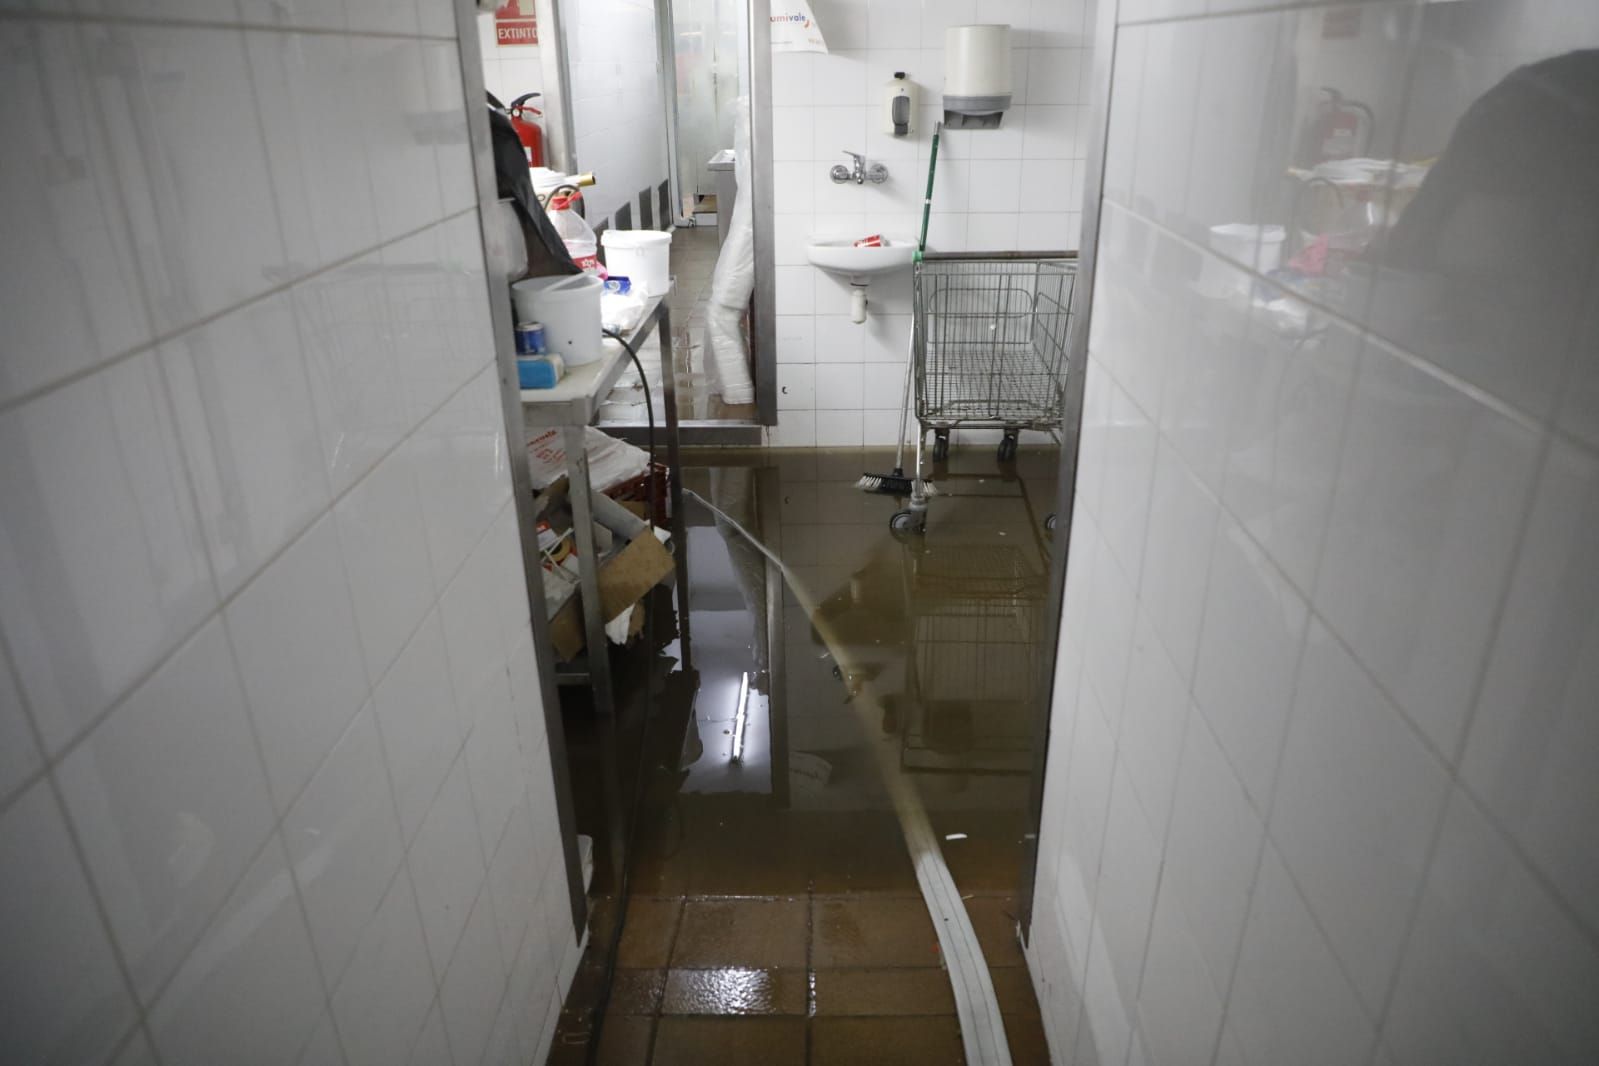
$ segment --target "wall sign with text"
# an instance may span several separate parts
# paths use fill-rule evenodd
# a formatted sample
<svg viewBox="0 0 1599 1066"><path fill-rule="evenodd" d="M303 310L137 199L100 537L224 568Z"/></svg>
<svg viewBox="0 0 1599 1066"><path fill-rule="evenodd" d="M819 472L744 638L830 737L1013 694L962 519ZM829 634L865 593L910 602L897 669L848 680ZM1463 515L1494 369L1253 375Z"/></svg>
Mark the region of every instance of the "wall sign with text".
<svg viewBox="0 0 1599 1066"><path fill-rule="evenodd" d="M499 47L538 45L539 41L536 15L533 8L534 0L507 0L495 9L496 42Z"/></svg>

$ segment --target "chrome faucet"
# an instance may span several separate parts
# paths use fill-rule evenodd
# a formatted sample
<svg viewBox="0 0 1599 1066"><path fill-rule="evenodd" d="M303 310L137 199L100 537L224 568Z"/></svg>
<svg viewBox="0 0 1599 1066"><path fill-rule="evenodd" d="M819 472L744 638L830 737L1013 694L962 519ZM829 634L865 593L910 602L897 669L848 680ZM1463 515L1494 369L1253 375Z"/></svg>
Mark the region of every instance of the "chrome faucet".
<svg viewBox="0 0 1599 1066"><path fill-rule="evenodd" d="M886 167L880 163L874 163L868 166L863 154L844 150L844 154L850 156L853 162L853 168L840 164L831 168L830 177L833 182L839 184L853 182L859 185L869 181L875 184L881 184L889 178Z"/></svg>

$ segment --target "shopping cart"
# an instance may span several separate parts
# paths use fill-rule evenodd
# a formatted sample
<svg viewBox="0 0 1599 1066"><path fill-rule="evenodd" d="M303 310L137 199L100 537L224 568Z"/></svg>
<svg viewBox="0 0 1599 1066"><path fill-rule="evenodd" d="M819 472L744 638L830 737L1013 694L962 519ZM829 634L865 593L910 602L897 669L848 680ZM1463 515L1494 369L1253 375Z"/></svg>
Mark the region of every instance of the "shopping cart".
<svg viewBox="0 0 1599 1066"><path fill-rule="evenodd" d="M1071 298L1077 271L1075 255L1043 258L1001 253L926 254L915 266L911 369L918 426L915 443L915 479L920 487L924 441L929 430L934 433L933 460L942 461L947 457L950 431L958 427L1002 429L997 458L1004 463L1014 458L1022 429L1055 432L1061 427ZM925 527L926 497L914 492L908 508L892 515L891 526L896 532L917 532Z"/></svg>

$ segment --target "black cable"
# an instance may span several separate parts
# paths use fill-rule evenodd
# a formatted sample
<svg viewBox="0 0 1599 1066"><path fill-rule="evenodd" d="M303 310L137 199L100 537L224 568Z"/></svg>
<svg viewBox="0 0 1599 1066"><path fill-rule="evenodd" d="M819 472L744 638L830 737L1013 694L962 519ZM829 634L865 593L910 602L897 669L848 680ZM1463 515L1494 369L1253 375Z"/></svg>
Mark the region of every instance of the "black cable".
<svg viewBox="0 0 1599 1066"><path fill-rule="evenodd" d="M656 460L655 445L655 417L653 411L653 405L646 373L634 348L617 330L602 329L603 334L615 340L623 346L639 374L644 393L648 422L647 439L650 467L647 489L650 497L650 520L652 524L656 513L654 495L654 469ZM670 358L669 342L663 346L663 359Z"/></svg>
<svg viewBox="0 0 1599 1066"><path fill-rule="evenodd" d="M646 609L646 645L651 659L646 672L644 715L640 725L639 750L635 771L633 811L627 828L622 871L617 871L617 908L607 952L605 978L594 1011L585 1058L587 1066L596 1066L602 1032L616 971L616 960L625 924L630 894L630 879L644 790L644 773L653 700L651 696L654 679L654 614ZM635 349L618 331L606 329L602 333L621 344L638 371L645 396L648 424L648 448L649 464L646 477L647 520L653 533L657 503L655 480L655 419L647 376ZM669 342L663 345L663 358L670 358Z"/></svg>

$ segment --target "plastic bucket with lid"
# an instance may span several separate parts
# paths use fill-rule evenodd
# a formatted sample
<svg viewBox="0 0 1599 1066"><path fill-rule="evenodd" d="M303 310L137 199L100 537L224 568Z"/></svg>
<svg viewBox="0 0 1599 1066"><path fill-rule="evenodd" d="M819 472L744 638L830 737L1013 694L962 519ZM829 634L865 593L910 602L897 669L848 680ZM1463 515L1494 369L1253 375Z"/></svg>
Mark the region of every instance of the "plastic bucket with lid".
<svg viewBox="0 0 1599 1066"><path fill-rule="evenodd" d="M585 274L529 278L512 285L513 302L519 322L538 321L544 326L546 351L560 356L567 366L580 366L597 360L602 355L602 333L600 299L604 284L598 276Z"/></svg>
<svg viewBox="0 0 1599 1066"><path fill-rule="evenodd" d="M635 291L647 296L665 295L669 288L669 256L671 233L648 230L607 230L600 237L606 253L606 269L609 274L626 276L630 279Z"/></svg>

